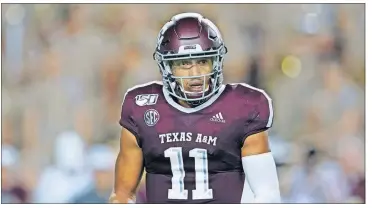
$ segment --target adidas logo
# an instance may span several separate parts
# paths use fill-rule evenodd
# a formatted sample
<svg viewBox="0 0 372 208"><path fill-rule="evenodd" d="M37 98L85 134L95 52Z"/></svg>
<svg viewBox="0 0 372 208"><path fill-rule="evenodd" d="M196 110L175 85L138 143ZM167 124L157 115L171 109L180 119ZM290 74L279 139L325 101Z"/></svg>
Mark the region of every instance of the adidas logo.
<svg viewBox="0 0 372 208"><path fill-rule="evenodd" d="M222 115L220 111L219 113L213 116L210 120L211 121L225 123L225 120L224 120Z"/></svg>

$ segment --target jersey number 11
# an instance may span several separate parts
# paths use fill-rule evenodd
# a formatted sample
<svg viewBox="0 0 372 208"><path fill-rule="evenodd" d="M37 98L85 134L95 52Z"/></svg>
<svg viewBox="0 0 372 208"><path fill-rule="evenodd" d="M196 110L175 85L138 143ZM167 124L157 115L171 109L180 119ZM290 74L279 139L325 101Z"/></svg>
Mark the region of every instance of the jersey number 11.
<svg viewBox="0 0 372 208"><path fill-rule="evenodd" d="M208 166L207 153L207 149L194 148L189 153L189 157L195 158L195 175L196 189L192 191L192 200L203 199L213 199L213 190L209 188ZM182 153L182 147L172 147L165 150L164 155L170 158L172 174L173 174L172 181L172 188L168 190L168 199L181 199L186 200L188 197L188 190L185 190L184 183L185 172L184 169Z"/></svg>

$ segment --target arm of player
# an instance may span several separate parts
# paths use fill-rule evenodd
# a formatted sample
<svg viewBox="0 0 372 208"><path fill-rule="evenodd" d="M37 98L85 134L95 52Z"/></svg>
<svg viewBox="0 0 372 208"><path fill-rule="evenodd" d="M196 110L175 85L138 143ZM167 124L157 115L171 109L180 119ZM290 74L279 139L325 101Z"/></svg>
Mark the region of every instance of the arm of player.
<svg viewBox="0 0 372 208"><path fill-rule="evenodd" d="M269 148L268 135L266 131L264 131L249 136L246 138L241 151L242 157L242 162L245 175L250 187L253 192L254 196L252 203L279 203L281 202L279 186L276 167L273 156L271 153Z"/></svg>
<svg viewBox="0 0 372 208"><path fill-rule="evenodd" d="M142 151L140 147L138 146L136 138L131 132L124 128L123 127L121 134L120 147L120 151L117 158L115 168L115 178L114 191L111 195L109 201L111 203L134 203L134 196L143 172L143 160Z"/></svg>

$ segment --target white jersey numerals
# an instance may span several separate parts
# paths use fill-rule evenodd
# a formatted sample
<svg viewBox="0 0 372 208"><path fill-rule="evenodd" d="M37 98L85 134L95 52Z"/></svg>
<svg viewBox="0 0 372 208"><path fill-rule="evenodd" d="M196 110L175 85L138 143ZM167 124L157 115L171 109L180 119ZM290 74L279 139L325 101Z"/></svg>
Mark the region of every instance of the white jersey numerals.
<svg viewBox="0 0 372 208"><path fill-rule="evenodd" d="M189 157L195 158L195 175L196 189L192 191L192 200L201 199L213 199L213 190L209 188L208 166L207 151L206 149L194 148L189 153ZM185 190L184 183L185 172L184 169L182 153L182 147L172 147L165 150L164 155L170 158L172 174L173 174L172 180L172 188L168 190L168 199L182 199L186 200L188 197L188 190Z"/></svg>
<svg viewBox="0 0 372 208"><path fill-rule="evenodd" d="M209 189L209 181L208 166L207 151L208 150L204 149L195 148L189 152L189 156L195 158L195 173L196 189L192 191L192 197L194 200L197 199L212 199L213 197L213 193L212 189Z"/></svg>
<svg viewBox="0 0 372 208"><path fill-rule="evenodd" d="M180 147L174 147L167 149L164 153L165 157L169 157L170 159L171 164L171 168L173 176L171 180L172 182L172 188L168 190L168 198L171 199L187 199L188 195L188 191L184 189L184 181L185 173L183 163L182 152L182 148Z"/></svg>

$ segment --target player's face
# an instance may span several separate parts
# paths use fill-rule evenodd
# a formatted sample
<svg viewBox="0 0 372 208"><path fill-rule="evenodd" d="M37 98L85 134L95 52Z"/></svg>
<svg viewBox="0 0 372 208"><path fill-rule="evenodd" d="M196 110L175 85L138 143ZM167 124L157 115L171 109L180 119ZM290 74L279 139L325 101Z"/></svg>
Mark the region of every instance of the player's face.
<svg viewBox="0 0 372 208"><path fill-rule="evenodd" d="M176 79L178 83L182 86L185 91L192 92L201 92L207 89L209 84L210 75L206 76L203 76L211 73L213 68L212 63L212 58L201 58L199 59L193 59L177 60L172 62L172 66L173 76L178 77L200 76L201 77L187 78L180 78ZM204 90L203 88L204 82L205 83Z"/></svg>

